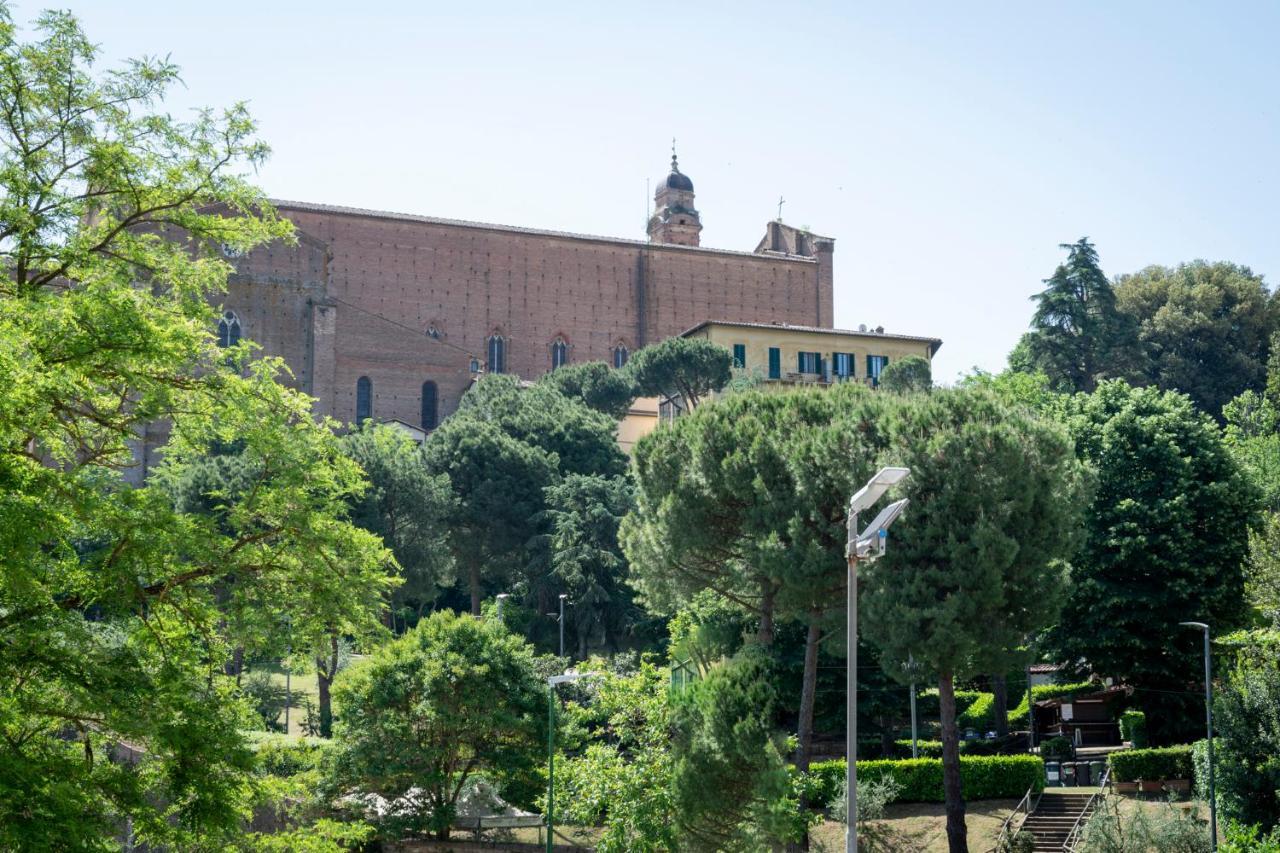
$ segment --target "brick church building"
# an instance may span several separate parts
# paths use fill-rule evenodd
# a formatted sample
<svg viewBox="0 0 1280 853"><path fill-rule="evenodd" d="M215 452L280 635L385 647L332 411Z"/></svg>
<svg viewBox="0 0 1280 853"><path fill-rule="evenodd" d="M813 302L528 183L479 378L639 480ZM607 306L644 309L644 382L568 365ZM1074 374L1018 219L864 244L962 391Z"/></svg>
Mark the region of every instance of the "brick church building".
<svg viewBox="0 0 1280 853"><path fill-rule="evenodd" d="M673 154L670 173L659 184L646 240L621 239L290 201L275 201L280 213L296 225L296 245L270 244L236 259L218 331L224 342L246 337L289 363L299 387L318 399L317 409L344 422L393 419L431 430L455 407L478 371L513 373L532 380L561 364L601 359L619 367L636 348L680 333L706 320L789 324L830 328L833 322L833 241L774 221L752 252L702 248L692 180L681 171Z"/></svg>

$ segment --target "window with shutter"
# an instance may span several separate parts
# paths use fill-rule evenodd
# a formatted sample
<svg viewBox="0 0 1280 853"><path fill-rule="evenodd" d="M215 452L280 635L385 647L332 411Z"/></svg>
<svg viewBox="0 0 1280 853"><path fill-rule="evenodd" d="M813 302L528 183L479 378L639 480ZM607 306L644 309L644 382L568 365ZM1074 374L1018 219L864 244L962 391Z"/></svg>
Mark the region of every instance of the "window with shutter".
<svg viewBox="0 0 1280 853"><path fill-rule="evenodd" d="M773 379L779 379L781 374L780 365L780 348L771 347L768 351L768 378Z"/></svg>
<svg viewBox="0 0 1280 853"><path fill-rule="evenodd" d="M744 344L733 344L733 353L734 367L739 368L745 368L746 364L746 348Z"/></svg>

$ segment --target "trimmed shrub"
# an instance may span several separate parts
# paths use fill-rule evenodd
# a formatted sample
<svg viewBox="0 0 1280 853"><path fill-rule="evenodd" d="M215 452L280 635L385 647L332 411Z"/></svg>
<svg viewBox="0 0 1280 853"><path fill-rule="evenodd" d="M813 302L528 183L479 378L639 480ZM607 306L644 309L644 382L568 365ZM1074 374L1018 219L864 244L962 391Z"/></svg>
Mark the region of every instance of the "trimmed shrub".
<svg viewBox="0 0 1280 853"><path fill-rule="evenodd" d="M1111 779L1118 782L1153 781L1169 779L1189 779L1193 778L1192 748L1189 744L1163 748L1127 750L1111 753L1108 759L1111 769Z"/></svg>
<svg viewBox="0 0 1280 853"><path fill-rule="evenodd" d="M1037 685L1032 688L1032 695L1035 702L1050 699L1064 697L1073 697L1078 694L1094 692L1101 689L1100 685L1090 682L1079 682L1068 684ZM1011 726L1027 726L1027 703L1026 694L1023 690L1018 705L1010 709L1009 716L1009 722Z"/></svg>
<svg viewBox="0 0 1280 853"><path fill-rule="evenodd" d="M917 743L919 756L929 758L940 758L942 754L942 745L940 741L919 739ZM904 759L913 757L911 739L902 739L895 741L895 758ZM961 747L962 751L964 746L962 741Z"/></svg>
<svg viewBox="0 0 1280 853"><path fill-rule="evenodd" d="M1146 723L1144 713L1136 710L1127 710L1121 714L1120 725L1123 740L1129 741L1134 749L1143 749L1147 747Z"/></svg>
<svg viewBox="0 0 1280 853"><path fill-rule="evenodd" d="M1046 783L1043 763L1037 756L1022 755L1018 756L961 756L962 787L966 800L973 800L1021 797L1029 787L1041 791ZM871 782L891 777L901 788L894 802L944 802L942 763L940 759L916 759L860 761L858 765L859 780ZM807 774L798 774L797 789L806 795L810 803L824 806L830 803L841 789L845 772L845 760L836 760L814 763Z"/></svg>
<svg viewBox="0 0 1280 853"><path fill-rule="evenodd" d="M1074 746L1069 738L1060 736L1047 739L1041 745L1041 757L1045 759L1058 760L1071 759L1074 755Z"/></svg>
<svg viewBox="0 0 1280 853"><path fill-rule="evenodd" d="M994 693L978 693L973 702L962 712L958 712L957 722L961 729L970 728L984 732L994 728Z"/></svg>
<svg viewBox="0 0 1280 853"><path fill-rule="evenodd" d="M331 745L329 740L311 737L293 737L282 734L267 734L251 733L249 740L256 757L256 764L259 771L267 775L289 777L305 771L318 769Z"/></svg>

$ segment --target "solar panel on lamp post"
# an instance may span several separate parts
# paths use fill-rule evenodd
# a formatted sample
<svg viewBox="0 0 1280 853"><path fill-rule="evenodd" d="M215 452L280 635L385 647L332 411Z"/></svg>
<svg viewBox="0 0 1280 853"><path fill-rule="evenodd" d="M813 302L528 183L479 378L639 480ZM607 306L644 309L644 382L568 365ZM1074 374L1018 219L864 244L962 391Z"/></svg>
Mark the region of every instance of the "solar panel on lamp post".
<svg viewBox="0 0 1280 853"><path fill-rule="evenodd" d="M886 507L860 535L857 530L858 514L874 505L889 489L909 476L910 469L899 467L885 467L851 497L848 514L847 537L847 554L848 572L847 585L846 768L846 853L857 853L856 816L856 755L857 749L856 696L857 646L857 566L860 561L872 561L885 553L887 529L905 508L908 502L905 498Z"/></svg>
<svg viewBox="0 0 1280 853"><path fill-rule="evenodd" d="M1208 789L1210 815L1210 831L1211 849L1216 851L1218 847L1216 815L1216 796L1215 791L1211 672L1210 639L1210 629L1206 623L1189 621L1178 623L1182 626L1196 629L1203 632L1203 641L1205 700L1207 735Z"/></svg>

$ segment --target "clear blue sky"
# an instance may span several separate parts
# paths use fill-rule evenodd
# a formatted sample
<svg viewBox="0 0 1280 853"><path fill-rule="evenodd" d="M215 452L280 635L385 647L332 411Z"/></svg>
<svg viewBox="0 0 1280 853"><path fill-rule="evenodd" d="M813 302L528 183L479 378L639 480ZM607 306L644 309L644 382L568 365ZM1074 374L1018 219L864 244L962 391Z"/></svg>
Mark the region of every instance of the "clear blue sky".
<svg viewBox="0 0 1280 853"><path fill-rule="evenodd" d="M1197 258L1233 260L1280 280L1280 3L1102 2L1071 3L601 3L349 2L61 0L77 12L110 58L167 52L183 67L187 88L174 94L172 110L248 100L275 152L260 181L274 196L616 236L643 237L646 180L665 176L671 136L679 137L680 164L696 183L705 245L751 250L783 194L785 220L837 238L835 323L944 338L934 375L944 381L973 366L998 370L1029 319L1030 297L1062 256L1056 245L1089 235L1110 274ZM24 21L40 4L25 2L14 11Z"/></svg>

